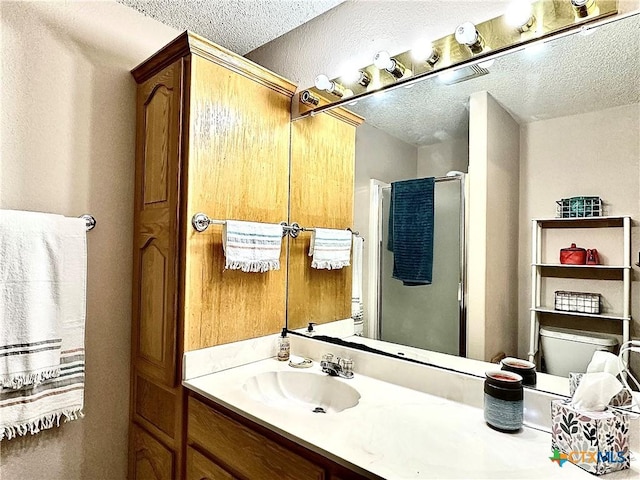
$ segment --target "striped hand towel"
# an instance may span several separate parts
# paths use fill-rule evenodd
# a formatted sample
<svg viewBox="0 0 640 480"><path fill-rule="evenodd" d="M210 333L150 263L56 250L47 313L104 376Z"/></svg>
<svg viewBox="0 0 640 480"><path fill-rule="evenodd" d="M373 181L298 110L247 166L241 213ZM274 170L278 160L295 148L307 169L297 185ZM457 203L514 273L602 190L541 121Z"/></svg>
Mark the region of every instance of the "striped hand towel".
<svg viewBox="0 0 640 480"><path fill-rule="evenodd" d="M266 272L272 270L279 270L283 227L278 224L272 224L230 220L226 220L223 230L223 247L226 259L225 269L238 270L245 272Z"/></svg>
<svg viewBox="0 0 640 480"><path fill-rule="evenodd" d="M49 239L49 249L57 252L51 280L40 284L39 294L44 298L53 298L58 321L61 340L57 367L60 375L16 389L3 388L0 392L0 440L30 433L34 434L43 429L58 425L62 416L67 420L73 420L82 416L84 393L84 340L86 297L86 230L84 220L80 219L60 217L68 230L55 241ZM0 308L6 308L6 292L12 287L6 280L8 276L3 275L0 284L4 290L0 298L3 302ZM41 218L32 217L32 234ZM36 326L45 321L41 318L35 318ZM46 270L50 265L42 261L42 268ZM5 272L0 261L0 271ZM51 294L48 289L55 290ZM28 310L31 306L24 305Z"/></svg>
<svg viewBox="0 0 640 480"><path fill-rule="evenodd" d="M309 256L313 256L312 263L312 268L321 269L340 269L350 265L350 260L352 237L351 231L345 230L316 228L312 235L309 252Z"/></svg>
<svg viewBox="0 0 640 480"><path fill-rule="evenodd" d="M28 386L18 390L6 389L0 390L0 441L4 439L10 440L19 435L36 434L45 429L60 426L60 420L69 421L84 417L83 411L85 374L84 326L70 324L63 332L63 350L60 356L60 376L48 380L36 386Z"/></svg>

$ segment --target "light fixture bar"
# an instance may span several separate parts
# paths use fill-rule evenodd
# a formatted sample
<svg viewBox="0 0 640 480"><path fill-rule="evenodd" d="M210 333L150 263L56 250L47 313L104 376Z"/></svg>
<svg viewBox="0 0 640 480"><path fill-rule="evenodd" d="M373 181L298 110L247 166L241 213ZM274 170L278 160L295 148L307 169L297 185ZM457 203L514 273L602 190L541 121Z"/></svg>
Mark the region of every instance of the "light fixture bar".
<svg viewBox="0 0 640 480"><path fill-rule="evenodd" d="M376 88L354 89L353 95L348 98L332 101L321 95L320 105L315 107L306 106L294 101L293 120L321 113L369 97L379 92L409 86L447 70L452 70L499 58L510 53L538 44L579 33L586 24L591 29L637 15L637 11L617 15L617 0L601 0L598 2L599 14L581 20L576 19L572 7L567 1L567 8L557 13L554 19L547 13L545 20L546 28L539 33L529 32L521 35L511 27L506 25L503 18L499 17L477 25L479 31L494 32L497 39L505 37L512 38L516 34L521 40L511 42L493 43L494 37L489 35L486 42L491 45L491 50L474 57L469 50L457 43L453 35L434 41L434 49L443 46L457 54L442 58L435 68L421 62L413 64L409 52L393 56L413 65L414 75L397 81L390 77L385 83L382 75L375 76L379 70L373 65L360 69L374 75L373 78L379 80ZM544 8L545 0L533 3L535 12L537 8ZM315 94L315 89L311 87L310 91Z"/></svg>

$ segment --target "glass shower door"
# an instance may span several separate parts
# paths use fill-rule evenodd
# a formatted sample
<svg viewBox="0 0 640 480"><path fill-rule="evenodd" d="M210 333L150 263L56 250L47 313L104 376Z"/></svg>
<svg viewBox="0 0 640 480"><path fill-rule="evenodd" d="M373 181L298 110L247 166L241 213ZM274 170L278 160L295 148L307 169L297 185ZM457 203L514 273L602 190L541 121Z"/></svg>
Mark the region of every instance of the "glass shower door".
<svg viewBox="0 0 640 480"><path fill-rule="evenodd" d="M393 253L387 250L389 210L391 187L382 187L382 237L380 274L381 290L379 312L379 338L385 341L455 355L465 354L460 351L464 344L464 339L461 335L461 311L460 292L462 279L461 258L462 197L461 192L463 184L459 178L440 181L436 180L434 194L434 244L433 279L431 285L417 286L404 286L401 281L392 278L393 268Z"/></svg>

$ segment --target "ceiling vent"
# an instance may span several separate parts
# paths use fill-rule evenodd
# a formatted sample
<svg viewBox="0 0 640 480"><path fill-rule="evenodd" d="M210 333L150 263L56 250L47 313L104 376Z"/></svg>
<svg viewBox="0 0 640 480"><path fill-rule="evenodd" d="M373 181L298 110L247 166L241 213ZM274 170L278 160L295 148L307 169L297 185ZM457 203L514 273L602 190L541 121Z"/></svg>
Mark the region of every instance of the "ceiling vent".
<svg viewBox="0 0 640 480"><path fill-rule="evenodd" d="M487 69L483 68L478 65L472 65L470 66L461 68L454 71L450 73L448 71L446 76L442 79L442 83L448 85L452 85L466 81L475 78L483 76L490 73Z"/></svg>

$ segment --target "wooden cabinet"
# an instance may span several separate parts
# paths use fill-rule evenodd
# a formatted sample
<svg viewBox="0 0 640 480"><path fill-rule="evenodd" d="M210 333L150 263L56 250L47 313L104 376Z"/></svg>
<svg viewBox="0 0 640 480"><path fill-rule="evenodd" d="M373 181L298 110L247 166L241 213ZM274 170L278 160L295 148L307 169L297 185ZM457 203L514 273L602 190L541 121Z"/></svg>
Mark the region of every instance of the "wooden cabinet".
<svg viewBox="0 0 640 480"><path fill-rule="evenodd" d="M192 447L187 447L186 462L186 480L237 480L232 475L208 458L200 453Z"/></svg>
<svg viewBox="0 0 640 480"><path fill-rule="evenodd" d="M353 173L355 130L360 118L342 111L296 122L292 133L290 109L295 85L277 75L191 33L186 32L132 71L138 85L136 101L137 123L134 222L134 246L131 396L130 475L133 479L152 468L138 454L141 437L171 455L171 478L207 474L207 468L198 461L187 470L184 465L184 417L186 394L180 383L184 352L280 332L286 320L287 274L301 286L288 301L307 305L295 312L295 318L327 321L350 316L350 271L311 272L307 238L298 242L283 240L280 270L257 275L224 269L221 225L212 225L202 234L192 229L191 218L200 211L214 219L231 219L275 223L297 221L300 225L343 228L352 225ZM291 197L289 186L291 174L297 178ZM290 207L297 218L289 215Z"/></svg>
<svg viewBox="0 0 640 480"><path fill-rule="evenodd" d="M202 457L195 460L197 464L212 465L231 476L219 478L236 478L246 480L324 480L337 479L352 480L377 479L375 475L363 476L290 441L231 412L193 393L188 399L188 413L187 436L188 450L200 452ZM197 466L187 466L187 470L204 468Z"/></svg>
<svg viewBox="0 0 640 480"><path fill-rule="evenodd" d="M170 480L175 478L175 466L174 457L171 451L166 448L143 430L134 426L131 433L133 440L133 445L132 458L133 468L130 477L131 480Z"/></svg>
<svg viewBox="0 0 640 480"><path fill-rule="evenodd" d="M286 80L193 34L185 33L131 72L137 82L137 134L135 195L131 403L130 476L143 478L153 470L138 446L142 437L170 455L172 470L166 478L184 477L183 436L184 391L180 384L182 355L187 351L278 332L284 323L286 298L286 269L261 275L251 275L223 270L221 228L213 226L203 233L196 233L191 226L191 217L200 210L213 218L249 220L277 223L287 219L290 134L290 104L295 86ZM286 266L286 243L281 258Z"/></svg>

